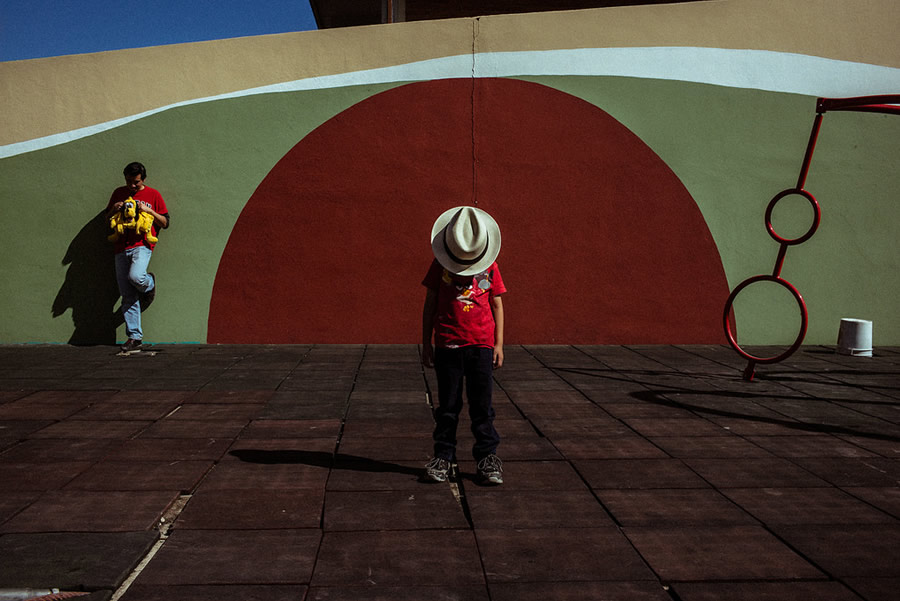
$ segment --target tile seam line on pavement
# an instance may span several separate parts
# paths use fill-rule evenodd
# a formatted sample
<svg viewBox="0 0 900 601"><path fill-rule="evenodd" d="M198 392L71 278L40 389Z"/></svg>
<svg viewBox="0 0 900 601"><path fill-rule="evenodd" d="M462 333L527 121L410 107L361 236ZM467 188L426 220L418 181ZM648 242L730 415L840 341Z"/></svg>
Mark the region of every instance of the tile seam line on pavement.
<svg viewBox="0 0 900 601"><path fill-rule="evenodd" d="M826 378L820 383L839 385L846 387L853 388L854 386L828 372L822 373L818 373L814 370L808 367L801 365L796 365L792 368L805 375L813 375ZM815 357L818 361L825 363L836 368L846 368L846 366L834 360L834 355L836 355L836 349L827 345L811 345L805 349L816 348L831 351L830 356ZM778 382L781 386L809 397L816 398L812 395L787 383ZM894 399L894 398L870 387L865 385L859 385L858 387L869 392L879 395L887 399ZM767 380L764 374L760 379Z"/></svg>
<svg viewBox="0 0 900 601"><path fill-rule="evenodd" d="M158 524L159 536L145 556L140 559L136 566L111 596L110 601L117 601L123 596L168 540L170 531L174 526L175 522L190 500L192 496L191 494L182 494L165 511Z"/></svg>
<svg viewBox="0 0 900 601"><path fill-rule="evenodd" d="M325 516L327 500L328 483L331 477L334 468L334 464L339 450L350 409L352 396L358 377L366 356L369 345L364 345L358 362L355 369L353 381L348 391L338 432L333 449L330 467L323 487L321 508L319 518L319 529L320 534L311 567L308 586L312 586L312 581L315 574L325 535ZM315 345L304 356L304 360L311 352Z"/></svg>
<svg viewBox="0 0 900 601"><path fill-rule="evenodd" d="M585 392L578 387L570 383L563 378L560 378L568 384L571 388L575 390L594 406L598 408L612 419L621 423L633 433L647 441L667 456L671 458L673 457L664 449L660 447L652 440L642 434L626 421L618 418L614 416L607 411L595 401L588 396ZM557 369L550 366L546 362L526 348L525 350L531 354L533 358L546 368L559 377L556 373ZM617 373L618 371L610 367L601 361L585 353L580 348L569 345L568 347L584 354L591 359ZM564 458L565 456L563 452L553 443L552 439L547 439L551 444ZM527 420L531 423L533 428L544 438L543 434L531 420ZM645 384L636 380L630 380L633 382L645 388L648 388ZM521 413L521 410L512 398L509 398ZM587 486L587 482L576 469L576 471L585 483ZM567 460L574 469L575 467L567 457L566 462ZM598 498L598 503L599 501L605 510L606 508ZM633 349L627 349L633 351Z"/></svg>
<svg viewBox="0 0 900 601"><path fill-rule="evenodd" d="M872 403L879 404L883 403L889 405L895 404L897 400L893 398L876 391L873 393L884 397L884 400L871 401L848 399L827 399L817 397L810 393L804 391L800 388L793 387L789 384L781 384L786 388L803 395L814 401L823 401L834 407L840 407L849 410L862 417L877 420L887 425L893 425L893 423L880 416L862 412L853 405L860 403ZM833 383L823 383L826 384L838 385L850 388L844 381L834 379ZM872 390L861 385L860 388L869 392L873 392Z"/></svg>
<svg viewBox="0 0 900 601"><path fill-rule="evenodd" d="M690 345L685 345L675 344L670 346L684 352L689 355L720 366L734 372L734 375L739 377L743 374L743 370L728 364L720 360L707 357L691 350ZM715 345L724 347L728 345Z"/></svg>
<svg viewBox="0 0 900 601"><path fill-rule="evenodd" d="M812 383L820 383L826 385L837 385L847 388L851 388L858 387L883 397L887 400L895 400L894 397L882 393L877 390L872 390L873 387L865 385L853 385L838 377L837 374L826 371L821 373L810 367L804 367L803 364L794 366L794 369L802 374L812 376L817 376L824 379L818 382L809 382ZM832 357L837 354L836 351L832 351L830 357L816 357L817 360L835 368L847 368L842 364L834 361ZM779 384L793 391L798 392L806 396L814 396L798 388L793 387L790 382L784 383L779 382ZM817 348L830 351L829 347L819 344Z"/></svg>
<svg viewBox="0 0 900 601"><path fill-rule="evenodd" d="M637 348L626 345L622 346L647 360L653 361L671 370L676 374L695 378L699 375L692 372L686 372L679 369L677 365L672 365L661 361L655 357L651 356ZM705 362L717 364L727 368L735 373L732 374L737 382L744 370L734 368L717 360L711 359L690 351L678 345L673 345L661 345L667 348L674 349L692 355L701 359ZM648 386L642 382L638 382L646 387Z"/></svg>
<svg viewBox="0 0 900 601"><path fill-rule="evenodd" d="M820 399L804 391L779 382L778 385L786 389L786 391L790 391L794 393L798 393L811 400L821 400L831 406L840 407L844 406L836 403L829 399ZM872 416L852 408L847 408L856 413L864 417L877 419L887 425L894 425L889 421L877 416ZM795 420L797 419L779 410L769 408L775 412L782 416L787 420L797 421ZM665 366L665 364L661 363L654 358L641 353L639 350L628 348L632 351L650 360L655 361ZM687 409L699 417L715 424L715 422L711 422L705 415L699 414L692 409ZM849 430L845 432L841 432L842 434L851 435L855 435L859 436L864 434L862 433ZM837 432L826 432L823 433L838 439ZM753 441L747 439L747 437L743 435L737 435L748 442L757 446ZM834 384L846 385L844 382L831 378ZM808 425L812 427L818 426L814 423L804 422L797 422L799 423ZM863 450L867 450L865 448L849 441L845 441ZM683 404L678 401L674 401L667 399L672 403L683 406ZM665 391L660 393L651 389L649 391L665 396ZM685 350L676 346L668 345L673 348L679 348L679 350ZM870 436L873 438L879 439L882 437L876 436ZM647 387L645 384L635 381L641 385ZM762 421L767 421L766 419L758 418ZM704 411L700 413L707 413ZM671 368L674 369L678 368Z"/></svg>
<svg viewBox="0 0 900 601"><path fill-rule="evenodd" d="M640 552L631 540L625 533L622 525L612 512L605 506L593 488L591 488L588 482L578 469L576 465L567 459L566 459L590 491L600 505L607 513L616 525L619 530L628 541L637 554L638 554L647 566L657 577L662 582L660 575L655 572L645 557ZM799 557L811 564L814 568L827 575L830 580L835 580L834 576L828 572L811 559L802 553L772 530L763 522L756 520L762 528ZM685 464L690 470L697 474L700 478L708 483L715 491L719 489L700 474L693 470L689 465ZM747 512L743 508L725 495L723 495L730 503L741 510ZM647 357L635 349L628 349L635 353L645 357L650 360L657 361L651 357ZM529 352L539 363L549 368L545 362L533 354ZM736 435L740 438L757 447L762 448L751 441L747 440L746 436ZM656 446L653 441L636 431L634 432L639 436L641 436ZM803 467L788 459L793 464L807 472ZM573 387L581 393L584 394L581 390L574 386ZM660 449L667 455L671 457L664 449ZM644 384L637 382L639 385L644 386ZM702 416L698 416L705 420L706 418ZM631 429L634 430L631 426L627 426ZM627 425L627 422L622 421ZM833 487L835 486L829 482Z"/></svg>
<svg viewBox="0 0 900 601"><path fill-rule="evenodd" d="M721 427L715 422L708 418L705 414L710 412L708 411L696 411L690 406L685 404L680 401L668 398L666 395L667 393L677 392L677 390L663 391L654 390L641 382L637 382L642 386L648 389L648 391L660 396L661 396L674 405L678 406L689 411L699 418L704 420L715 426ZM736 436L741 439L757 448L769 453L772 452L748 438L751 435L731 432L731 435ZM652 361L656 361L659 363L677 371L677 367L673 367L660 362L653 358L635 349L628 349ZM795 419L789 415L775 409L771 410L783 416L787 420ZM812 396L800 391L798 391L789 387L779 383L780 386L807 396ZM679 350L684 350L674 345L668 345L669 348L675 348ZM836 438L838 437L831 433L825 433L829 436ZM655 445L650 437L644 437L649 441ZM707 480L702 475L698 474L703 480ZM762 418L759 418L760 421L768 421ZM781 456L772 453L776 458ZM665 449L660 449L664 452L668 455ZM688 469L694 470L688 466Z"/></svg>
<svg viewBox="0 0 900 601"><path fill-rule="evenodd" d="M485 591L489 600L492 599L488 577L487 567L484 561L484 556L475 529L474 521L465 491L465 486L459 470L459 465L454 461L451 467L453 477L449 479L448 484L461 510L468 525L468 529L472 535L481 568ZM432 418L434 423L434 401L433 394L423 365L421 369L426 391L426 402L432 409ZM498 387L505 392L501 384L492 378L493 387ZM516 406L517 410L522 411Z"/></svg>
<svg viewBox="0 0 900 601"><path fill-rule="evenodd" d="M280 390L284 383L297 368L304 363L311 354L313 350L318 345L311 345L297 362L279 382L278 386L275 387L274 392L278 392ZM356 373L354 376L354 385L356 378ZM356 372L358 375L358 366ZM349 400L349 394L348 397ZM342 426L343 429L343 423Z"/></svg>
<svg viewBox="0 0 900 601"><path fill-rule="evenodd" d="M671 457L666 451L641 434L625 421L614 416L607 411L577 386L570 383L563 378L560 378L564 381L573 389L575 390L590 403L601 410L612 419L621 423L636 435L642 437L668 456ZM609 514L617 525L621 527L617 520L601 501L582 474L568 458L565 459L572 467L600 504ZM576 346L569 345L568 347L584 355L590 359L612 371L617 373L619 372L600 360L586 353L583 349ZM542 359L534 354L528 348L524 349L539 363L559 377L556 373L557 369L550 366ZM565 454L553 443L552 439L547 439L554 448L565 458ZM532 426L542 437L547 438L530 419ZM512 398L510 399L522 414L521 410ZM643 386L640 382L634 381L636 383Z"/></svg>
<svg viewBox="0 0 900 601"><path fill-rule="evenodd" d="M840 491L845 494L862 503L872 509L876 510L878 512L896 520L899 518L895 515L853 492L853 489L858 488L868 488L866 487L862 487L842 485L834 485L833 488ZM892 488L890 487L875 487L878 488Z"/></svg>
<svg viewBox="0 0 900 601"><path fill-rule="evenodd" d="M625 532L623 526L617 517L609 509L600 498L597 492L589 483L583 474L571 460L554 445L553 445L577 475L582 482L599 505L609 517L615 526L617 530L634 552L640 559L649 572L653 574L656 580L662 587L666 593L673 598L673 601L680 601L679 597L668 583L664 582L659 574L652 566L645 556L640 551L631 539ZM535 355L528 348L524 349L542 365L553 371L543 360ZM584 353L580 348L569 346L573 349L584 354L601 365L606 365L601 361ZM596 406L600 407L578 388L569 384L576 390ZM632 427L625 424L630 430L634 431ZM660 450L668 456L668 454L665 450L661 449ZM638 436L642 436L641 435L635 431ZM552 439L548 441L553 444Z"/></svg>
<svg viewBox="0 0 900 601"><path fill-rule="evenodd" d="M458 464L453 463L452 470L456 480L449 483L451 489L459 502L473 539L481 568L484 587L490 601L491 597L489 584L487 566L485 565L484 556L475 529L474 522L465 492L465 488L461 477L460 477Z"/></svg>
<svg viewBox="0 0 900 601"><path fill-rule="evenodd" d="M214 461L193 487L191 491L185 491L167 508L158 525L159 538L138 564L122 585L115 592L109 601L118 601L127 591L140 574L148 565L165 544L169 537L169 533L174 526L176 521L191 499L193 494L220 461ZM324 517L324 498L322 513L320 519L320 530L324 531L323 523ZM250 421L241 430L235 437L235 440L239 439L241 434L250 426ZM184 405L181 403L164 417L167 417L175 413ZM154 424L152 424L132 436L131 439L135 439ZM202 389L218 376L214 376L207 380L198 390ZM311 351L311 347L297 364L302 363ZM278 389L287 377L286 375L279 384ZM238 363L236 360L226 371ZM316 558L320 549L316 549ZM349 394L347 403L349 407ZM319 544L321 547L321 536ZM341 430L343 430L343 420Z"/></svg>
<svg viewBox="0 0 900 601"><path fill-rule="evenodd" d="M811 557L792 544L785 538L780 535L768 524L760 520L761 526L765 532L769 533L772 537L783 545L789 550L821 573L825 575L827 581L840 581L838 577L826 569ZM832 485L832 488L837 488L836 486Z"/></svg>
<svg viewBox="0 0 900 601"><path fill-rule="evenodd" d="M829 480L814 473L797 462L791 457L783 457L772 452L749 439L750 434L745 435L732 432L730 434L770 454L774 457L787 462L796 467L804 472L825 482L832 488L837 488L837 486ZM684 461L684 458L671 456L668 452L662 449L670 458L676 459L682 463L685 467L694 473L716 491L720 488ZM676 400L665 399L675 405L686 409L699 417L708 421L713 424L716 424L703 415L698 413L689 407L692 407ZM843 440L831 433L825 433L824 435L832 437L838 440ZM760 417L758 421L766 422L775 421L769 419ZM778 411L776 411L787 419L794 419ZM757 520L766 527L767 532L769 529L761 520ZM746 512L747 511L738 505L740 509ZM727 498L727 495L722 495ZM645 437L648 440L653 441Z"/></svg>

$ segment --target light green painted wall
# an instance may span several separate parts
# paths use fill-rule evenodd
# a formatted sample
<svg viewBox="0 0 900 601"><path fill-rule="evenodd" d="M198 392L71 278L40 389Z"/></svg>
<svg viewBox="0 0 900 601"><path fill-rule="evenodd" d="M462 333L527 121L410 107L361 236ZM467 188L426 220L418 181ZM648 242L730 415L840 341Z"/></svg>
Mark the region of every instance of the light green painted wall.
<svg viewBox="0 0 900 601"><path fill-rule="evenodd" d="M259 183L283 155L317 125L369 96L400 83L242 97L172 109L110 131L49 149L0 160L0 276L4 283L0 301L0 342L68 342L74 329L71 309L54 318L51 310L70 268L61 264L73 239L83 245L88 233L78 234L104 206L112 189L121 184L121 166L132 160L143 160L149 169L148 184L161 189L173 215L173 227L163 235L150 268L160 273L161 294L153 310L144 315L145 328L156 342L205 341L209 299L218 262L237 217ZM670 81L607 77L556 77L527 78L583 98L610 113L642 138L671 167L695 198L717 243L731 288L748 276L772 271L778 247L762 226L765 207L774 194L795 184L814 115L815 98ZM811 241L789 250L782 275L798 287L810 307L810 325L806 344L834 344L840 317L859 317L875 321L875 345L900 344L900 321L893 310L900 288L895 228L900 212L896 200L900 174L895 168L896 140L900 139L900 117L858 113L828 113L806 187L820 200L823 224ZM738 302L738 331L741 344L784 344L794 339L797 325L796 309L780 295L754 291ZM803 203L786 202L777 213L778 226L797 232L805 228ZM792 207L802 216L791 220Z"/></svg>
<svg viewBox="0 0 900 601"><path fill-rule="evenodd" d="M815 114L816 99L811 97L677 82L618 78L553 77L532 79L576 95L611 113L652 147L682 180L702 210L718 247L731 289L748 277L772 272L779 246L767 233L763 222L767 204L778 192L796 185ZM896 309L900 288L900 256L895 225L900 221L900 170L896 169L897 143L900 138L900 116L868 113L826 112L805 188L815 196L823 212L820 228L808 242L789 248L781 275L798 289L810 310L806 344L835 344L841 317L856 317L874 321L874 344L900 344L900 322ZM796 302L777 285L762 283L751 286L737 297L738 340L742 344L789 344L795 339L800 323ZM808 203L793 195L779 203L773 219L777 231L787 237L797 237L807 230L812 216Z"/></svg>
<svg viewBox="0 0 900 601"><path fill-rule="evenodd" d="M149 269L158 272L161 292L153 310L143 314L143 326L155 342L205 342L209 302L217 266L233 226L247 200L275 163L310 131L344 109L389 86L346 87L306 92L250 96L172 109L106 132L59 146L0 160L0 258L0 277L5 283L0 300L0 342L69 342L74 330L72 308L55 318L51 312L70 267L62 264L72 240L105 206L112 190L123 183L121 169L131 160L141 160L148 168L147 184L161 190L172 216L172 228L162 233ZM103 246L82 241L79 247L94 255ZM118 327L118 340L124 339L124 326Z"/></svg>

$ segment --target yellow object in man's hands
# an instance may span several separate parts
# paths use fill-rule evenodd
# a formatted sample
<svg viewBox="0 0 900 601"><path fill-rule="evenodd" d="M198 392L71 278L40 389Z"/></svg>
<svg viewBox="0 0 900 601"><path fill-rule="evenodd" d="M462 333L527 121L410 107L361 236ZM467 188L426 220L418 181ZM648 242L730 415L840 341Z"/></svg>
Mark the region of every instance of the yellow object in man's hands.
<svg viewBox="0 0 900 601"><path fill-rule="evenodd" d="M122 209L113 216L110 220L110 227L113 231L108 237L109 242L114 242L124 233L126 229L135 229L138 233L142 234L147 241L151 243L156 243L159 239L152 234L153 216L148 213L137 210L137 202L131 196L123 202Z"/></svg>

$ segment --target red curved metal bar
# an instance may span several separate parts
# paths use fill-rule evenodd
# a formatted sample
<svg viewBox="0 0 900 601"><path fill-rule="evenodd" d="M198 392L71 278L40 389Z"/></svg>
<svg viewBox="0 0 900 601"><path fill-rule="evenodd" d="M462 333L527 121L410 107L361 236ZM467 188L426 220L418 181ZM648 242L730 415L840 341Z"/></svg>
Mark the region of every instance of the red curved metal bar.
<svg viewBox="0 0 900 601"><path fill-rule="evenodd" d="M781 192L772 199L766 209L765 220L766 227L771 237L780 244L778 255L772 275L760 275L749 278L740 283L729 296L725 307L723 321L726 336L729 343L739 355L748 360L748 364L744 372L744 379L748 381L753 379L756 363L767 364L782 361L795 352L801 345L806 333L808 322L808 313L805 303L796 288L780 276L788 247L804 242L810 238L818 228L821 215L819 205L813 196L804 189L805 183L824 113L828 111L854 111L893 114L900 114L900 94L890 94L843 98L817 98L816 114L801 168L796 187ZM757 281L772 281L787 288L799 303L801 314L801 327L797 339L786 351L773 357L756 357L741 349L731 329L729 318L735 298L744 288ZM794 239L783 238L776 233L771 223L771 215L775 205L781 198L793 193L803 195L812 205L815 213L814 222L806 234Z"/></svg>
<svg viewBox="0 0 900 601"><path fill-rule="evenodd" d="M768 232L775 241L783 245L794 245L802 243L806 241L812 237L818 228L821 216L820 208L818 203L812 194L805 190L793 188L795 189L786 189L775 196L768 205L765 214L765 224ZM803 196L809 201L813 208L814 216L813 222L807 232L798 238L790 239L779 236L775 231L771 221L772 213L776 204L783 198L792 194L797 194Z"/></svg>
<svg viewBox="0 0 900 601"><path fill-rule="evenodd" d="M794 353L801 345L806 333L808 324L808 312L804 301L798 290L791 284L785 280L775 275L758 275L749 278L740 283L730 294L726 303L723 315L723 324L729 344L738 354L750 362L744 376L748 380L752 379L754 364L769 364L782 361ZM732 330L729 318L734 301L739 293L752 284L761 281L769 281L774 282L784 287L793 295L799 306L801 317L801 326L797 337L792 345L782 353L771 357L761 357L755 356L743 350L738 343Z"/></svg>

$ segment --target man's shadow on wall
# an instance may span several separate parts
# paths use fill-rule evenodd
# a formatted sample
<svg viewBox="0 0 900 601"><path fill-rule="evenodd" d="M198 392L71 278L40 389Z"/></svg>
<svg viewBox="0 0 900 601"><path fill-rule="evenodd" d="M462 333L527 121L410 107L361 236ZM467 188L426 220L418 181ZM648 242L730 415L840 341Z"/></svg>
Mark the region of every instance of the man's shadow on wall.
<svg viewBox="0 0 900 601"><path fill-rule="evenodd" d="M107 240L109 229L105 213L101 211L82 228L71 242L61 263L68 266L65 279L52 305L52 316L58 318L71 308L74 330L68 342L75 345L116 344L116 329L125 321L120 309L114 309L119 296L115 270L115 260L111 245Z"/></svg>

